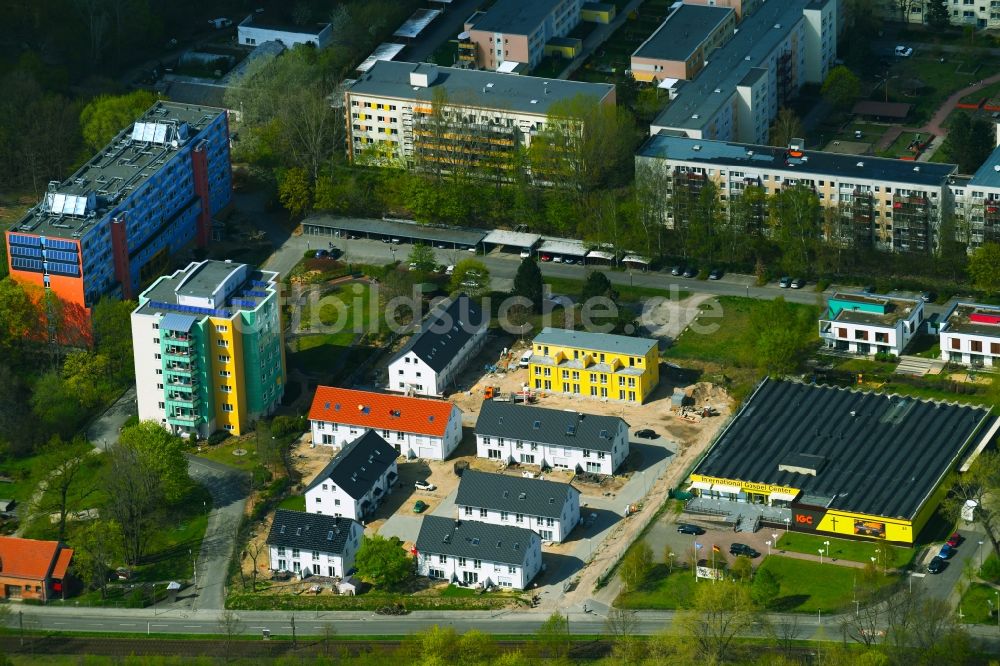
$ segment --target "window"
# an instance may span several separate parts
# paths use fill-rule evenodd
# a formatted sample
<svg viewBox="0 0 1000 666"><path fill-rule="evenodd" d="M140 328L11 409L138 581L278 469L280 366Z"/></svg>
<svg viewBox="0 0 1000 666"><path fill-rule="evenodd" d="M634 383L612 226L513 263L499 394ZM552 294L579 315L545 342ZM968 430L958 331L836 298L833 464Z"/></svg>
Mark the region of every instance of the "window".
<svg viewBox="0 0 1000 666"><path fill-rule="evenodd" d="M293 548L292 553L292 557L297 559L300 555L300 550L297 548Z"/></svg>
<svg viewBox="0 0 1000 666"><path fill-rule="evenodd" d="M232 392L232 388L230 385L226 384L220 384L219 388L221 392L226 393L230 393Z"/></svg>
<svg viewBox="0 0 1000 666"><path fill-rule="evenodd" d="M314 560L318 560L320 556L319 552L317 551L313 551L312 554L312 559ZM318 571L313 572L318 574Z"/></svg>
<svg viewBox="0 0 1000 666"><path fill-rule="evenodd" d="M217 346L222 347L226 347L230 346L228 340L219 339L218 341L217 339Z"/></svg>
<svg viewBox="0 0 1000 666"><path fill-rule="evenodd" d="M222 406L223 411L226 412L233 412L234 410L234 406L230 403L224 403Z"/></svg>
<svg viewBox="0 0 1000 666"><path fill-rule="evenodd" d="M442 554L438 556L439 560L439 563L443 563L441 564L447 563L447 556Z"/></svg>
<svg viewBox="0 0 1000 666"><path fill-rule="evenodd" d="M511 574L513 574L517 573L517 567L515 566L509 566L508 568L508 572Z"/></svg>
<svg viewBox="0 0 1000 666"><path fill-rule="evenodd" d="M469 506L465 506L467 507L464 507L464 515L468 516L472 516L473 512L473 508Z"/></svg>
<svg viewBox="0 0 1000 666"><path fill-rule="evenodd" d="M230 356L226 355L218 355L218 360L220 363L227 364L230 362Z"/></svg>
<svg viewBox="0 0 1000 666"><path fill-rule="evenodd" d="M220 370L218 374L222 377L229 377L231 376L231 372L227 370Z"/></svg>
<svg viewBox="0 0 1000 666"><path fill-rule="evenodd" d="M277 553L279 556L283 556L286 554L286 550L284 546L279 546L277 549Z"/></svg>
<svg viewBox="0 0 1000 666"><path fill-rule="evenodd" d="M464 557L459 557L458 560L458 565L461 566L466 566L466 558Z"/></svg>
<svg viewBox="0 0 1000 666"><path fill-rule="evenodd" d="M504 521L508 520L509 518L509 512L505 511L501 511L500 514L500 519Z"/></svg>
<svg viewBox="0 0 1000 666"><path fill-rule="evenodd" d="M480 569L482 564L482 560L478 559L474 559L473 562L473 568L478 569Z"/></svg>
<svg viewBox="0 0 1000 666"><path fill-rule="evenodd" d="M518 523L522 523L524 518L523 514L519 513L515 513L515 521Z"/></svg>
<svg viewBox="0 0 1000 666"><path fill-rule="evenodd" d="M228 326L226 325L216 325L216 331L219 333L227 333L228 331Z"/></svg>
<svg viewBox="0 0 1000 666"><path fill-rule="evenodd" d="M982 341L978 340L972 340L970 348L972 352L982 352Z"/></svg>
<svg viewBox="0 0 1000 666"><path fill-rule="evenodd" d="M327 489L328 491L328 484L324 483L323 485L322 483L322 490L326 491Z"/></svg>
<svg viewBox="0 0 1000 666"><path fill-rule="evenodd" d="M479 513L481 518L485 518L488 517L488 509L484 508L480 508Z"/></svg>
<svg viewBox="0 0 1000 666"><path fill-rule="evenodd" d="M316 497L315 500L316 503L320 503L322 502L322 498L320 497Z"/></svg>
<svg viewBox="0 0 1000 666"><path fill-rule="evenodd" d="M961 343L959 339L957 338L952 338L951 341L951 349L953 349L957 350L961 348Z"/></svg>

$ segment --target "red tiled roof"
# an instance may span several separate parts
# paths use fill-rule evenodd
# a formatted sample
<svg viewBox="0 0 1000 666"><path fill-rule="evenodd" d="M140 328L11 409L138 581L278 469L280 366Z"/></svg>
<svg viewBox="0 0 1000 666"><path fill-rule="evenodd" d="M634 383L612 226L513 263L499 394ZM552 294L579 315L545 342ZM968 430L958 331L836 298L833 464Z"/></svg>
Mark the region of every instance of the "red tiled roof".
<svg viewBox="0 0 1000 666"><path fill-rule="evenodd" d="M454 405L446 401L331 387L319 386L316 392L309 415L310 420L341 423L376 429L387 429L443 437Z"/></svg>
<svg viewBox="0 0 1000 666"><path fill-rule="evenodd" d="M51 574L52 578L61 580L65 578L69 565L74 553L73 549L64 548L59 551L58 559Z"/></svg>
<svg viewBox="0 0 1000 666"><path fill-rule="evenodd" d="M10 576L29 579L40 580L44 579L49 572L60 548L60 544L55 541L47 541L9 537L0 537L0 576ZM62 552L68 552L72 557L72 550ZM68 556L65 564L68 565Z"/></svg>

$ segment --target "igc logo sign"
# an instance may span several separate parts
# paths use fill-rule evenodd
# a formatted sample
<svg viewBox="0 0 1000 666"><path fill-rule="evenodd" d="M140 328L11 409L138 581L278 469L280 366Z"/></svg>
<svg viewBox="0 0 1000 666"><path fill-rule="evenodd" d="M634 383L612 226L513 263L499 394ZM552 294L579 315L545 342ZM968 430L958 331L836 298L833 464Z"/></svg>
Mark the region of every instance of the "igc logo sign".
<svg viewBox="0 0 1000 666"><path fill-rule="evenodd" d="M793 519L792 524L795 529L802 530L813 530L817 529L826 512L818 511L812 511L795 507L793 511Z"/></svg>

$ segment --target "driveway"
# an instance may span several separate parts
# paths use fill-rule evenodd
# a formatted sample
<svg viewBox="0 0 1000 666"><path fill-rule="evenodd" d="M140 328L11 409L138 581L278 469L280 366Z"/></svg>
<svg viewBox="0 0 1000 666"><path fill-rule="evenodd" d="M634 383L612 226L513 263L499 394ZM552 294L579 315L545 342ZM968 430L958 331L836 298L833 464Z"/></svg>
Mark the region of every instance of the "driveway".
<svg viewBox="0 0 1000 666"><path fill-rule="evenodd" d="M400 514L396 513L389 517L378 530L378 534L384 537L390 537L395 536L404 542L415 543L419 533L422 520L421 516L415 514L413 515Z"/></svg>
<svg viewBox="0 0 1000 666"><path fill-rule="evenodd" d="M133 385L109 408L89 425L85 433L86 438L96 447L105 451L109 446L116 442L121 428L131 417L137 415L137 402L135 385Z"/></svg>

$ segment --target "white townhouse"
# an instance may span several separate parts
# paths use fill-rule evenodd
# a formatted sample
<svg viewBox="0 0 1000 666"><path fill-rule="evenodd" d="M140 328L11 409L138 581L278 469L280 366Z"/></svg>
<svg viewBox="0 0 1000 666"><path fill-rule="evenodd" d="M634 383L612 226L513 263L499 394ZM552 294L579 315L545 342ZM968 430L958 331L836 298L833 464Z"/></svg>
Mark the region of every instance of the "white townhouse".
<svg viewBox="0 0 1000 666"><path fill-rule="evenodd" d="M621 418L530 406L498 401L484 401L475 428L478 457L521 464L611 475L629 454L628 424Z"/></svg>
<svg viewBox="0 0 1000 666"><path fill-rule="evenodd" d="M309 414L314 445L340 447L370 430L375 431L403 457L444 460L455 450L462 438L461 410L451 403L441 400L321 386L316 391Z"/></svg>
<svg viewBox="0 0 1000 666"><path fill-rule="evenodd" d="M489 587L494 586L524 590L540 571L542 564L541 540L535 532L524 528L471 521L461 521L439 516L427 515L423 519L415 545L418 575L465 585Z"/></svg>
<svg viewBox="0 0 1000 666"><path fill-rule="evenodd" d="M333 37L331 23L321 23L302 25L295 25L289 22L272 21L263 14L255 12L249 15L240 22L237 27L237 35L239 44L246 46L257 46L269 41L280 42L285 48L290 49L299 44L311 44L319 50L329 45Z"/></svg>
<svg viewBox="0 0 1000 666"><path fill-rule="evenodd" d="M482 347L487 336L488 320L476 303L464 294L435 306L408 342L389 363L387 386L388 390L409 394L440 396L446 392L469 361Z"/></svg>
<svg viewBox="0 0 1000 666"><path fill-rule="evenodd" d="M956 303L946 316L939 330L941 358L946 361L972 367L991 367L1000 366L1000 307L968 303Z"/></svg>
<svg viewBox="0 0 1000 666"><path fill-rule="evenodd" d="M363 435L344 445L325 468L319 472L305 490L306 507L307 513L347 517L356 520L363 520L370 516L392 489L398 478L397 457L396 451L381 437L373 431L368 431Z"/></svg>
<svg viewBox="0 0 1000 666"><path fill-rule="evenodd" d="M563 542L580 520L580 491L570 484L538 479L484 472L468 469L462 473L455 501L457 518L466 521L470 520L497 525L511 525L532 530L545 542Z"/></svg>
<svg viewBox="0 0 1000 666"><path fill-rule="evenodd" d="M266 542L269 555L269 568L273 571L290 571L303 577L316 576L343 578L353 569L356 554L362 540L364 529L357 521L342 517L314 514L298 511L279 509L275 514Z"/></svg>
<svg viewBox="0 0 1000 666"><path fill-rule="evenodd" d="M825 347L835 350L871 356L884 352L900 357L923 323L924 301L871 294L851 294L837 293L828 299L826 314L819 321L819 334Z"/></svg>

